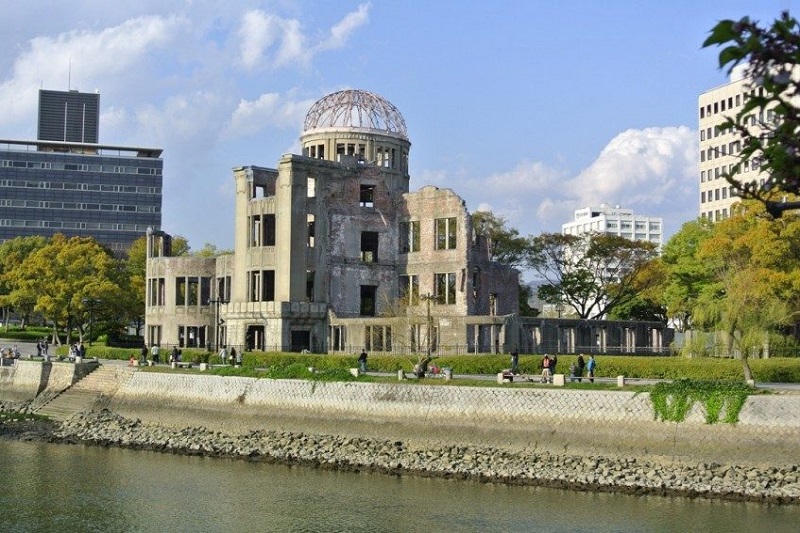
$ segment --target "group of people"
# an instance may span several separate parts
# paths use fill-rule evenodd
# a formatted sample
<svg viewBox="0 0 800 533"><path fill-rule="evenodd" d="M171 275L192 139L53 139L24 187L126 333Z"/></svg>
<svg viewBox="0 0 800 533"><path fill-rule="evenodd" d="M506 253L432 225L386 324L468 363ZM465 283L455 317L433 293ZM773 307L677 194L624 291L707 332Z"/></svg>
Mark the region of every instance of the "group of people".
<svg viewBox="0 0 800 533"><path fill-rule="evenodd" d="M576 361L571 364L569 369L570 373L570 381L575 381L582 382L585 371L590 382L594 382L596 363L594 355L590 356L588 361L585 360L583 354L579 354ZM552 376L556 374L556 368L558 360L557 355L553 354L545 354L540 364L541 378L541 383L552 383ZM510 353L511 359L511 375L519 375L519 355L516 349Z"/></svg>
<svg viewBox="0 0 800 533"><path fill-rule="evenodd" d="M232 347L228 352L226 345L223 345L218 354L219 355L220 363L224 365L229 364L233 366L241 366L242 362L242 357L240 353L236 351L235 347Z"/></svg>
<svg viewBox="0 0 800 533"><path fill-rule="evenodd" d="M78 344L74 343L70 344L68 350L68 358L70 362L75 362L78 357L84 358L86 351L83 342L79 342Z"/></svg>
<svg viewBox="0 0 800 533"><path fill-rule="evenodd" d="M19 359L20 354L19 350L16 344L12 347L8 347L0 350L0 357L7 359Z"/></svg>
<svg viewBox="0 0 800 533"><path fill-rule="evenodd" d="M148 361L148 355L150 356L150 360L154 364L160 363L160 348L158 344L152 344L149 349L145 343L140 349L138 360L134 354L129 360L129 366L147 365ZM177 362L181 360L182 355L182 351L178 346L174 346L167 356L167 363Z"/></svg>
<svg viewBox="0 0 800 533"><path fill-rule="evenodd" d="M48 356L49 344L47 339L43 339L37 342L37 356L42 357L42 356L46 357Z"/></svg>

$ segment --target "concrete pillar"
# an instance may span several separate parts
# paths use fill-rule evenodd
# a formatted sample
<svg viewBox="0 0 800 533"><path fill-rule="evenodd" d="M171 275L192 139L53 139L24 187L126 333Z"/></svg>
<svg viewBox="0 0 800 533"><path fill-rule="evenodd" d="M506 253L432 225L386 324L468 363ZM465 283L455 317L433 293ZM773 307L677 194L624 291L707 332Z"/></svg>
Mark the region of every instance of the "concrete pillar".
<svg viewBox="0 0 800 533"><path fill-rule="evenodd" d="M553 380L552 382L554 386L558 386L563 387L565 384L565 375L563 374L554 374L553 376Z"/></svg>
<svg viewBox="0 0 800 533"><path fill-rule="evenodd" d="M625 385L625 377L623 376L617 376L617 386L620 387L624 387Z"/></svg>
<svg viewBox="0 0 800 533"><path fill-rule="evenodd" d="M397 375L398 381L402 381L406 378L404 370L400 369L397 371Z"/></svg>

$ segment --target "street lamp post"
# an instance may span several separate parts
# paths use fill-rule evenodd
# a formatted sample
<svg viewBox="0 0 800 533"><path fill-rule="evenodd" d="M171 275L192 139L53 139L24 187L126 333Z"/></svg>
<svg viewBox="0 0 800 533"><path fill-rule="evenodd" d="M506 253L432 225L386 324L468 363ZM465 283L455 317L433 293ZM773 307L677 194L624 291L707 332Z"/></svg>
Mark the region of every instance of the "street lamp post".
<svg viewBox="0 0 800 533"><path fill-rule="evenodd" d="M228 301L220 297L213 299L209 300L209 303L214 305L215 309L214 320L214 336L215 352L219 352L220 347L219 336L220 338L221 325L219 309L221 304L228 304Z"/></svg>

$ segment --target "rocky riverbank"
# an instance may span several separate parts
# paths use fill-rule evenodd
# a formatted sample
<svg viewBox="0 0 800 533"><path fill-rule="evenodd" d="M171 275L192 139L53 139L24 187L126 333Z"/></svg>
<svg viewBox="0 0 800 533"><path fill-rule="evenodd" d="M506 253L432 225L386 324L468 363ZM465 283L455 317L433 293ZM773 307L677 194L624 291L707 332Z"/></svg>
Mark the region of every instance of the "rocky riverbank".
<svg viewBox="0 0 800 533"><path fill-rule="evenodd" d="M351 471L368 471L399 475L417 475L509 484L532 485L577 490L710 498L785 504L800 504L800 466L761 469L748 466L711 463L690 464L680 463L661 464L640 459L560 455L549 453L519 453L491 447L455 446L430 447L412 446L405 442L292 432L256 431L240 435L227 434L202 427L175 429L125 418L107 410L79 414L59 425L44 421L16 422L4 426L21 425L19 430L7 431L7 426L0 430L0 436L28 440L37 439L51 442L119 447L179 454L232 458ZM0 404L0 408L7 410L11 407Z"/></svg>

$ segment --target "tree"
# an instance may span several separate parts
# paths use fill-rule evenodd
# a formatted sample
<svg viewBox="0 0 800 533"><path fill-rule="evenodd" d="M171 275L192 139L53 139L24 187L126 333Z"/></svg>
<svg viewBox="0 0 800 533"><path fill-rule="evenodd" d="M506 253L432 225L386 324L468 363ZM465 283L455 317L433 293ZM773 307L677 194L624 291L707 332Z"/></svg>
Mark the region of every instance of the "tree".
<svg viewBox="0 0 800 533"><path fill-rule="evenodd" d="M712 282L712 273L698 254L700 247L704 241L711 237L713 230L712 224L708 219L702 218L684 224L679 231L670 238L663 248L659 261L663 272L662 282L656 286L660 295L659 301L666 307L666 316L676 324L679 331L685 332L692 327L692 317L697 300L703 288Z"/></svg>
<svg viewBox="0 0 800 533"><path fill-rule="evenodd" d="M783 200L785 194L800 195L800 110L797 105L800 94L797 65L800 65L800 25L787 11L768 27L763 27L746 16L738 21L722 20L712 30L703 47L720 46L719 67L731 70L740 63L747 63L746 73L753 81L753 93L749 95L740 111L723 125L737 132L743 145L738 161L725 177L742 198L756 199L764 203L771 215L778 217L787 209L800 208L800 202ZM738 179L746 163L749 167L754 164L762 170L759 176L763 183Z"/></svg>
<svg viewBox="0 0 800 533"><path fill-rule="evenodd" d="M21 318L21 327L24 328L28 319L33 312L35 305L35 299L29 294L11 294L15 286L14 279L16 270L32 252L47 245L47 239L42 236L27 236L12 239L0 244L0 304L6 314L9 308L13 308Z"/></svg>
<svg viewBox="0 0 800 533"><path fill-rule="evenodd" d="M57 233L45 246L36 250L15 270L13 295L22 295L36 299L35 309L52 322L55 334L61 326L68 331L77 326L82 341L86 325L92 320L118 322L120 318L127 316L127 309L130 304L130 292L127 282L126 272L121 263L110 251L100 245L92 238L75 237L69 238ZM56 334L53 342L60 342Z"/></svg>
<svg viewBox="0 0 800 533"><path fill-rule="evenodd" d="M546 281L539 289L539 297L550 304L566 304L573 308L580 318L599 318L605 316L615 308L631 300L645 288L637 276L656 255L656 249L652 243L627 239L620 236L597 233L582 235L565 235L557 233L546 233L531 239L527 254L527 266L539 274Z"/></svg>
<svg viewBox="0 0 800 533"><path fill-rule="evenodd" d="M800 235L800 218L795 215L786 215L780 221L764 217L764 206L751 201L743 204L739 212L730 218L714 224L712 234L699 245L698 256L712 274L711 282L702 287L694 309L695 325L706 330L726 332L727 353L741 358L745 380L753 379L747 358L759 356L767 345L769 334L780 326L793 324L800 315L800 249L796 236Z"/></svg>
<svg viewBox="0 0 800 533"><path fill-rule="evenodd" d="M472 215L474 235L484 237L487 241L489 253L489 259L515 268L524 264L525 252L529 241L520 235L517 229L508 227L506 219L487 211L478 211Z"/></svg>
<svg viewBox="0 0 800 533"><path fill-rule="evenodd" d="M192 254L201 257L218 257L222 255L229 255L233 254L233 250L220 249L215 245L211 243L206 242L203 247L199 250Z"/></svg>
<svg viewBox="0 0 800 533"><path fill-rule="evenodd" d="M191 248L190 248L188 240L185 236L177 235L172 237L171 250L171 255L176 257L181 256L185 256L190 255Z"/></svg>
<svg viewBox="0 0 800 533"><path fill-rule="evenodd" d="M663 264L657 258L645 264L635 277L634 284L637 288L637 294L631 299L611 309L608 314L609 318L615 320L634 320L660 322L666 323L668 319L666 306L663 302L662 294L658 288L663 285L666 278L666 270Z"/></svg>

